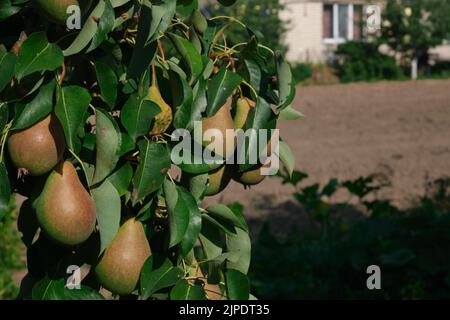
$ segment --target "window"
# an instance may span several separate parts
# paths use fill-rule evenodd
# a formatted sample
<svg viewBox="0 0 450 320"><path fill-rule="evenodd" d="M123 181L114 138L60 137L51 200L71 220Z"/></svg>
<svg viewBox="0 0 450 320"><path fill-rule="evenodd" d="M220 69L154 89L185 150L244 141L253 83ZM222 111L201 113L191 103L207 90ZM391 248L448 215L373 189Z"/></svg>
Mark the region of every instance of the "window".
<svg viewBox="0 0 450 320"><path fill-rule="evenodd" d="M362 14L362 5L344 4L325 4L323 10L323 37L325 43L342 43L348 40L360 40L362 32L361 24Z"/></svg>

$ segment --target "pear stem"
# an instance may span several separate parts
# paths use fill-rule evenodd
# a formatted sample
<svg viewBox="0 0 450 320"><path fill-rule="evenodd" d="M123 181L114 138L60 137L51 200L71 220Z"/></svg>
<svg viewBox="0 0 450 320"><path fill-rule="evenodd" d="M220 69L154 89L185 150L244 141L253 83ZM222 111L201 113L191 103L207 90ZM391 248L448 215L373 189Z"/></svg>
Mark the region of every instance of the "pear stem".
<svg viewBox="0 0 450 320"><path fill-rule="evenodd" d="M161 41L158 38L157 43L158 49L160 53L162 59L165 64L165 62L166 60L164 51L162 45Z"/></svg>
<svg viewBox="0 0 450 320"><path fill-rule="evenodd" d="M156 74L156 69L155 64L153 64L151 65L152 73L152 78L151 82L152 82L151 86L153 87L157 87Z"/></svg>
<svg viewBox="0 0 450 320"><path fill-rule="evenodd" d="M65 63L63 61L63 64L61 66L62 70L61 71L60 77L59 75L58 85L61 86L66 76L66 73L67 71Z"/></svg>

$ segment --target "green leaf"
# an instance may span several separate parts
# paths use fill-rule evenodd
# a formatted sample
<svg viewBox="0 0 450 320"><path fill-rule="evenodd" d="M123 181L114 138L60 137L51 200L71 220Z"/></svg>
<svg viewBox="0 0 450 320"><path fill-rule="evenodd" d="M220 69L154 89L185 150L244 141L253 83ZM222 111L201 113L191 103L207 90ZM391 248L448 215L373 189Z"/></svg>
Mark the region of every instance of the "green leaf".
<svg viewBox="0 0 450 320"><path fill-rule="evenodd" d="M179 153L182 158L186 157L186 161L180 162L182 163L177 164L181 170L187 173L196 174L200 174L209 172L216 169L224 165L218 162L206 163L203 157L203 152L193 152L193 150L181 148ZM186 139L190 139L182 135L179 140ZM172 151L173 153L178 155L176 147ZM185 140L191 143L198 143L191 140ZM184 156L184 152L189 152L190 154ZM198 146L202 151L202 147L199 144ZM181 143L179 147L182 147L182 143Z"/></svg>
<svg viewBox="0 0 450 320"><path fill-rule="evenodd" d="M239 171L245 171L251 169L255 163L251 164L251 155L255 155L259 156L265 150L266 144L261 141L262 136L260 135L261 129L267 130L266 143L269 142L272 134L271 130L276 128L276 124L277 118L268 102L261 97L259 97L256 104L256 107L251 110L249 116L247 124L247 129L253 129L255 134L253 134L246 138L245 143L245 152L242 152L242 157L245 153L245 160L240 159Z"/></svg>
<svg viewBox="0 0 450 320"><path fill-rule="evenodd" d="M131 164L127 162L123 165L117 170L110 175L107 180L109 180L114 187L115 187L119 194L119 196L123 196L128 192L131 182L133 175L133 170Z"/></svg>
<svg viewBox="0 0 450 320"><path fill-rule="evenodd" d="M209 177L207 173L203 174L201 174L190 176L187 182L189 190L192 195L196 199L199 204L203 198L208 188L208 181Z"/></svg>
<svg viewBox="0 0 450 320"><path fill-rule="evenodd" d="M178 244L182 241L184 237L189 224L189 220L190 214L189 209L182 196L179 188L170 180L166 179L163 185L164 194L167 206L167 209L169 217L170 239L169 244L169 248L170 248Z"/></svg>
<svg viewBox="0 0 450 320"><path fill-rule="evenodd" d="M56 85L56 81L53 79L46 84L41 86L39 92L34 99L27 103L21 113L15 118L12 129L15 130L19 130L24 129L31 126L47 116L51 112L53 108L53 99Z"/></svg>
<svg viewBox="0 0 450 320"><path fill-rule="evenodd" d="M279 98L278 111L282 110L291 104L295 96L295 87L296 83L292 75L291 69L284 57L279 51L276 54L277 72L279 88Z"/></svg>
<svg viewBox="0 0 450 320"><path fill-rule="evenodd" d="M177 9L176 7L177 14L183 17L187 17L191 15L192 11L198 9L198 0L178 0L177 3Z"/></svg>
<svg viewBox="0 0 450 320"><path fill-rule="evenodd" d="M93 182L95 184L100 182L108 176L114 169L119 158L119 154L121 143L121 135L120 130L114 118L110 114L103 110L98 108L96 111L96 157L95 172Z"/></svg>
<svg viewBox="0 0 450 320"><path fill-rule="evenodd" d="M250 286L249 281L246 275L237 270L232 269L228 269L225 273L226 288L229 300L248 300L250 292L249 293Z"/></svg>
<svg viewBox="0 0 450 320"><path fill-rule="evenodd" d="M213 225L227 234L232 235L236 234L236 231L234 226L230 221L221 219L217 219L207 214L202 214L202 216L203 222L207 221L208 222L212 225Z"/></svg>
<svg viewBox="0 0 450 320"><path fill-rule="evenodd" d="M104 0L100 0L97 5L86 20L81 30L75 39L72 43L67 49L63 51L64 56L70 56L78 53L84 49L95 36L100 25L94 19L102 16L106 6Z"/></svg>
<svg viewBox="0 0 450 320"><path fill-rule="evenodd" d="M55 280L51 279L47 276L41 280L34 285L32 289L32 296L33 300L104 300L103 296L92 288L82 285L80 289L75 289L71 290L65 287L65 283L64 279L59 279Z"/></svg>
<svg viewBox="0 0 450 320"><path fill-rule="evenodd" d="M207 87L208 103L206 111L207 117L211 117L225 104L227 100L231 95L234 89L241 83L242 79L239 75L224 68L209 81Z"/></svg>
<svg viewBox="0 0 450 320"><path fill-rule="evenodd" d="M9 84L12 79L14 75L15 70L15 66L17 59L16 55L12 53L5 53L0 59L0 92Z"/></svg>
<svg viewBox="0 0 450 320"><path fill-rule="evenodd" d="M255 61L248 59L244 61L249 78L249 82L252 86L254 88L259 92L262 76L261 68L259 66Z"/></svg>
<svg viewBox="0 0 450 320"><path fill-rule="evenodd" d="M235 269L243 273L243 274L247 274L249 269L251 258L251 241L248 232L243 230L239 228L236 228L236 235L227 235L226 242L227 252L235 253L235 261L228 260L227 265L227 269Z"/></svg>
<svg viewBox="0 0 450 320"><path fill-rule="evenodd" d="M166 146L162 144L146 140L141 140L138 145L140 152L140 162L133 178L133 189L132 196L133 204L135 204L139 201L143 200L146 196L160 188L164 181L167 172L170 168L171 164L170 153Z"/></svg>
<svg viewBox="0 0 450 320"><path fill-rule="evenodd" d="M8 104L4 102L0 102L0 133L2 133L5 127L8 122L9 115L9 111ZM4 159L0 159L0 163L2 160Z"/></svg>
<svg viewBox="0 0 450 320"><path fill-rule="evenodd" d="M202 222L201 214L199 209L195 198L189 192L182 188L178 188L179 194L186 205L189 211L189 220L188 225L180 245L181 251L182 256L186 256L190 252L194 246L197 240L201 230Z"/></svg>
<svg viewBox="0 0 450 320"><path fill-rule="evenodd" d="M64 57L60 48L55 44L50 44L47 39L45 32L32 33L27 39L26 39L22 45L20 54L15 67L15 75L19 81L24 77L34 72L46 70L51 71L55 70L62 65L64 61Z"/></svg>
<svg viewBox="0 0 450 320"><path fill-rule="evenodd" d="M182 279L173 287L170 293L170 300L206 300L205 291L201 285L190 285L187 280Z"/></svg>
<svg viewBox="0 0 450 320"><path fill-rule="evenodd" d="M2 0L2 2L0 4L0 21L4 20L15 14L21 10L21 7L15 6L12 5L10 0Z"/></svg>
<svg viewBox="0 0 450 320"><path fill-rule="evenodd" d="M115 15L113 7L110 0L106 0L103 14L102 14L98 23L98 27L94 36L93 37L91 44L88 49L87 52L91 51L98 47L106 39L108 34L113 30L115 21Z"/></svg>
<svg viewBox="0 0 450 320"><path fill-rule="evenodd" d="M210 216L214 218L219 221L225 220L236 226L248 231L248 227L243 216L233 211L225 205L221 204L212 204L207 207L206 210Z"/></svg>
<svg viewBox="0 0 450 320"><path fill-rule="evenodd" d="M120 197L117 190L107 178L102 184L97 187L92 189L91 191L95 202L97 219L100 235L101 245L100 254L102 253L114 238L120 226L121 208L121 204Z"/></svg>
<svg viewBox="0 0 450 320"><path fill-rule="evenodd" d="M146 43L153 42L158 38L160 34L165 32L168 28L170 24L175 13L176 7L176 1L163 1L159 4L152 4L151 8L152 12L152 16L150 29L147 38Z"/></svg>
<svg viewBox="0 0 450 320"><path fill-rule="evenodd" d="M127 134L123 132L121 132L121 142L122 140L121 148L119 152L119 155L122 156L129 152L134 150L135 148L135 143L131 137Z"/></svg>
<svg viewBox="0 0 450 320"><path fill-rule="evenodd" d="M169 287L173 285L179 281L184 274L183 270L178 267L173 266L169 260L165 260L163 264L158 269L153 269L153 258L152 256L147 259L144 265L141 272L140 284L141 292L141 299L146 300L154 293L161 289Z"/></svg>
<svg viewBox="0 0 450 320"><path fill-rule="evenodd" d="M196 49L188 40L181 37L172 33L165 33L172 42L175 48L181 56L183 62L187 67L189 71L189 84L193 84L202 73L203 71L203 62L201 56Z"/></svg>
<svg viewBox="0 0 450 320"><path fill-rule="evenodd" d="M140 77L144 71L148 69L156 53L157 47L157 42L155 41L147 43L151 26L152 18L152 12L150 8L146 5L141 7L140 16L138 27L138 32L135 46L133 50L132 56L128 66L127 73L127 79Z"/></svg>
<svg viewBox="0 0 450 320"><path fill-rule="evenodd" d="M64 128L65 137L68 147L75 151L79 147L80 143L79 139L77 136L78 131L84 120L84 115L91 101L91 97L88 91L84 88L77 86L69 86L58 89L58 98L55 107L55 113Z"/></svg>
<svg viewBox="0 0 450 320"><path fill-rule="evenodd" d="M172 108L175 110L174 121L173 123L175 128L187 128L190 123L192 112L191 108L193 101L193 94L192 89L184 78L183 78L174 71L170 70L169 73L170 80L172 92L172 99L173 103Z"/></svg>
<svg viewBox="0 0 450 320"><path fill-rule="evenodd" d="M0 162L0 218L8 211L9 203L11 195L11 191L9 179L5 164L2 162Z"/></svg>
<svg viewBox="0 0 450 320"><path fill-rule="evenodd" d="M278 119L281 120L295 120L299 119L303 117L303 114L300 112L296 110L290 106L288 106L282 110L279 115Z"/></svg>
<svg viewBox="0 0 450 320"><path fill-rule="evenodd" d="M117 97L117 92L118 80L115 73L109 66L102 62L95 62L95 69L101 93L101 97L103 101L107 103L110 108L114 107Z"/></svg>
<svg viewBox="0 0 450 320"><path fill-rule="evenodd" d="M150 130L152 123L153 119L161 110L158 105L151 101L146 99L141 99L136 95L131 95L125 104L121 112L120 118L122 123L127 130L131 138L135 141L139 137L147 134Z"/></svg>
<svg viewBox="0 0 450 320"><path fill-rule="evenodd" d="M292 177L292 174L295 168L295 159L293 154L288 144L283 141L279 141L279 155L280 159L283 163L290 177Z"/></svg>

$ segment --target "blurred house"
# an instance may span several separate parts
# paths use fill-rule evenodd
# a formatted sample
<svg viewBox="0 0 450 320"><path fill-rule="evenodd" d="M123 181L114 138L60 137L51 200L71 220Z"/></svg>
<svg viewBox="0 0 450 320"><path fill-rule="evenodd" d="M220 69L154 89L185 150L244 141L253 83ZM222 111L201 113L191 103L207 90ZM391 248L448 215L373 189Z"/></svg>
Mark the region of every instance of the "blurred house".
<svg viewBox="0 0 450 320"><path fill-rule="evenodd" d="M349 41L362 41L369 38L374 35L367 28L367 19L366 10L368 5L378 5L381 9L386 0L308 0L279 0L285 5L285 9L279 13L280 18L288 24L288 31L285 37L285 41L289 48L287 55L288 60L292 62L309 62L314 63L325 62L333 59L333 54L339 44ZM443 60L450 59L450 45L445 45L432 50L432 57L437 60Z"/></svg>

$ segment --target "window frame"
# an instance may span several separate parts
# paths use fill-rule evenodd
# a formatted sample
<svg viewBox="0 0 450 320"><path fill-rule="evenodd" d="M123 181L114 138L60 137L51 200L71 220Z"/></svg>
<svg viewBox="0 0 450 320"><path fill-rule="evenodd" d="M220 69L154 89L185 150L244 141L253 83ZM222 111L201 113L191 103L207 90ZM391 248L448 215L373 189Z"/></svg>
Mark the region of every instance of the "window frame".
<svg viewBox="0 0 450 320"><path fill-rule="evenodd" d="M332 17L332 26L333 38L323 38L323 42L326 44L339 44L344 43L348 41L352 41L354 38L354 3L342 4L334 3L328 5L332 5L333 12ZM347 6L348 13L347 30L347 38L339 37L339 5Z"/></svg>

